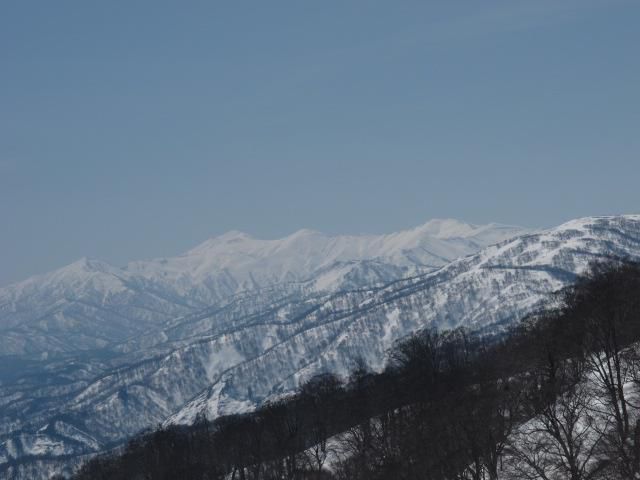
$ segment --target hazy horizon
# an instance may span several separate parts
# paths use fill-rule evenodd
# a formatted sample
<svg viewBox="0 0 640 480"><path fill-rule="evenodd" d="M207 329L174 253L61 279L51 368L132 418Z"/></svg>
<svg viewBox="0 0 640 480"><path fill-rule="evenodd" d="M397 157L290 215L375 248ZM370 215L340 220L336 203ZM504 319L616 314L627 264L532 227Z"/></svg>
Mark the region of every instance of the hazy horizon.
<svg viewBox="0 0 640 480"><path fill-rule="evenodd" d="M126 267L129 262L153 260L155 259L176 257L194 248L199 246L209 240L230 234L247 235L251 240L263 241L282 240L298 232L309 230L332 237L337 236L365 236L369 235L374 236L397 233L403 231L407 231L424 225L432 221L455 221L480 227L493 224L511 227L520 227L527 230L542 230L560 225L566 221L574 220L575 218L567 219L558 223L553 225L537 226L507 224L500 222L488 222L484 224L465 221L461 219L447 218L433 218L416 225L394 231L366 232L335 232L329 233L314 229L310 229L302 227L278 236L267 237L255 235L250 232L238 230L230 230L205 238L193 245L189 246L178 252L169 253L162 257L146 257L132 258L128 259L122 263L112 263L101 257L82 256L74 259L70 262L56 266L47 271L35 272L22 279L13 280L4 284L0 284L0 288L16 283L36 275L49 273L51 271L59 269L78 261L86 260L99 260L117 267L122 268ZM600 215L601 216L637 215L639 214L630 212L622 214Z"/></svg>
<svg viewBox="0 0 640 480"><path fill-rule="evenodd" d="M387 233L419 226L432 218L453 218L475 224L495 222L534 228L550 227L580 216L638 213L637 180L640 176L638 124L640 118L639 3L625 0L493 1L485 2L340 2L225 5L200 1L185 5L141 0L120 5L72 1L5 4L0 17L0 55L4 66L0 84L0 217L4 226L0 241L0 287L60 267L82 257L98 258L118 266L133 260L176 255L213 236L235 229L259 238L280 238L304 227L330 234Z"/></svg>

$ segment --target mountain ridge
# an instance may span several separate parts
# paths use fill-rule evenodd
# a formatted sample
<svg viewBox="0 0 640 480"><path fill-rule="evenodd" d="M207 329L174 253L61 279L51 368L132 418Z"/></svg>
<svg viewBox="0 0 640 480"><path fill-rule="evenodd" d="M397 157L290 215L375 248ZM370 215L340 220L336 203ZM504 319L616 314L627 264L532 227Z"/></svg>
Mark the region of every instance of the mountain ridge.
<svg viewBox="0 0 640 480"><path fill-rule="evenodd" d="M377 283L438 267L458 256L475 251L493 240L525 231L520 227L496 225L476 226L448 219L437 224L465 234L465 239L444 240L430 236L429 223L412 230L380 236L331 236L308 230L301 230L281 239L257 240L241 232L233 231L208 240L179 256L132 262L121 269L97 259L84 258L51 272L38 275L0 289L0 331L7 332L0 342L0 354L35 354L101 348L176 317L191 313L243 291L252 291L273 285L308 283L307 288L317 291L347 289ZM60 341L67 331L78 332L69 346ZM112 330L106 317L118 317ZM427 231L418 231L426 225Z"/></svg>
<svg viewBox="0 0 640 480"><path fill-rule="evenodd" d="M370 281L408 272L402 268L369 276L369 269L381 267L374 261L355 261L356 268L347 262L347 275L337 274L339 284L359 287L343 290L321 290L307 284L281 284L239 294L213 306L197 307L175 316L165 311L166 320L146 323L137 331L103 349L105 356L78 359L73 355L36 364L32 375L10 380L0 386L0 401L4 407L0 420L0 470L3 454L10 462L29 454L33 445L56 445L55 451L74 456L85 455L115 443L144 428L159 423L191 423L201 412L213 417L247 410L286 393L314 374L328 370L346 376L354 360L361 357L375 369L384 363L385 353L394 341L425 327L448 329L463 326L483 334L499 333L515 321L536 310L550 294L568 285L592 261L605 258L640 258L640 215L580 218L546 230L518 235L454 260L435 270L413 270L414 275L395 278L380 285ZM342 280L355 272L364 276L351 284ZM37 383L38 375L46 375L48 384ZM114 320L103 316L95 325ZM342 265L329 267L331 276ZM27 420L21 414L26 410L32 413Z"/></svg>

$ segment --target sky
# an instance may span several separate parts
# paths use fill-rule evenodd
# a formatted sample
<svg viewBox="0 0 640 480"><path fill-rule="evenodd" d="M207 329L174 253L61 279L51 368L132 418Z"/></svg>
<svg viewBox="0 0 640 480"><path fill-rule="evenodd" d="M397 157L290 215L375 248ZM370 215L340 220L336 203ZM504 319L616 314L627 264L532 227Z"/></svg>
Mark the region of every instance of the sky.
<svg viewBox="0 0 640 480"><path fill-rule="evenodd" d="M475 223L497 222L545 228L579 216L640 212L640 4L637 0L377 1L111 1L107 2L6 0L0 6L0 285L57 268L86 255L120 265L131 260L176 255L211 237L233 229L261 238L278 238L304 227L331 233L384 233L417 226L432 218L456 218Z"/></svg>

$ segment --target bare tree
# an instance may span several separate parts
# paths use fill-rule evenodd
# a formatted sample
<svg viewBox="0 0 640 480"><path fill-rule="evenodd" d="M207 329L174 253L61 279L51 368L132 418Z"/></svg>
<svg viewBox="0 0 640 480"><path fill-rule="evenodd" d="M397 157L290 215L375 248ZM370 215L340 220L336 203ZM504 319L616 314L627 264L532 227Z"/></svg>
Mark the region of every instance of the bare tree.
<svg viewBox="0 0 640 480"><path fill-rule="evenodd" d="M532 419L519 427L510 439L508 451L511 478L551 480L590 480L598 478L608 466L610 462L600 456L603 446L605 426L598 424L598 420L592 411L593 401L597 398L586 379L584 362L566 360L554 372L554 379L539 377L532 387L529 402Z"/></svg>

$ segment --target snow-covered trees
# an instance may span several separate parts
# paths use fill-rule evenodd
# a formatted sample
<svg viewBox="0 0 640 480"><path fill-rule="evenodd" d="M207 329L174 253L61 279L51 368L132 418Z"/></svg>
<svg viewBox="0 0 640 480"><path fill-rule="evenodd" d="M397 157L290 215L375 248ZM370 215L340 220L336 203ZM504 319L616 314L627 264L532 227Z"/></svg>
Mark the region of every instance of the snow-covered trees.
<svg viewBox="0 0 640 480"><path fill-rule="evenodd" d="M640 266L617 263L594 267L588 276L560 296L560 307L528 319L506 336L492 339L470 336L463 330L444 332L426 330L395 346L386 371L375 374L359 364L346 384L331 375L318 376L302 386L297 394L269 404L251 414L222 418L210 423L203 419L191 428L171 427L134 439L122 456L93 460L78 475L78 479L99 478L188 478L246 480L466 480L629 480L640 476Z"/></svg>

